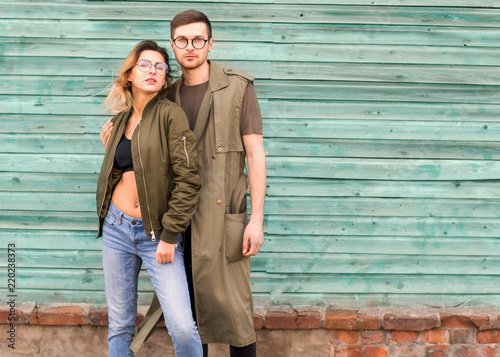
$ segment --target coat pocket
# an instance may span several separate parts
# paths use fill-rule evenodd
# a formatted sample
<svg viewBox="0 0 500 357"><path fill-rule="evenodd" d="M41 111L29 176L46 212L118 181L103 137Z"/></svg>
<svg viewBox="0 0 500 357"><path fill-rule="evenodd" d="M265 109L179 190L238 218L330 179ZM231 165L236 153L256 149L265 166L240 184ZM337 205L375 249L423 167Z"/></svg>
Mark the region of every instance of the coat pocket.
<svg viewBox="0 0 500 357"><path fill-rule="evenodd" d="M242 252L243 248L243 239L244 231L248 222L247 205L246 195L247 187L247 176L243 173L242 173L234 189L230 202L230 212L225 214L225 252L227 264L241 260L245 257Z"/></svg>
<svg viewBox="0 0 500 357"><path fill-rule="evenodd" d="M242 213L230 214L225 214L225 252L226 260L228 264L242 260L242 259L246 257L242 254L243 245L243 236L246 225L247 225L248 217L246 212Z"/></svg>

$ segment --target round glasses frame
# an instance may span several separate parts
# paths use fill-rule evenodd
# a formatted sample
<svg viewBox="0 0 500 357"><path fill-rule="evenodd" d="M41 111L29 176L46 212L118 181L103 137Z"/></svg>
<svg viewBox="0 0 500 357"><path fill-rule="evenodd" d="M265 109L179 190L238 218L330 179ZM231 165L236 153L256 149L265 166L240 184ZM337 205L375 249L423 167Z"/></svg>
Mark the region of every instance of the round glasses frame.
<svg viewBox="0 0 500 357"><path fill-rule="evenodd" d="M140 59L136 65L141 72L146 72L150 71L152 67L154 67L157 74L161 76L165 76L167 73L169 68L168 64L167 64L163 62L159 62L154 65L153 66L152 62L147 59ZM160 68L157 67L160 66Z"/></svg>
<svg viewBox="0 0 500 357"><path fill-rule="evenodd" d="M172 42L173 41L175 46L179 49L183 49L187 47L190 41L193 48L198 50L203 49L206 45L206 44L210 39L197 38L191 39L187 39L183 37L180 37L176 38L172 38Z"/></svg>

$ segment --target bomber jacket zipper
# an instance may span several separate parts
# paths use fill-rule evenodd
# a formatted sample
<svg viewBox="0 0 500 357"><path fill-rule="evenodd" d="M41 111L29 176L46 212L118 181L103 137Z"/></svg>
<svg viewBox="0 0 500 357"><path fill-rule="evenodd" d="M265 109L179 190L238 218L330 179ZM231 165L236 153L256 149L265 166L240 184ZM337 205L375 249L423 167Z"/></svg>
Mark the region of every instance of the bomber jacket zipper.
<svg viewBox="0 0 500 357"><path fill-rule="evenodd" d="M190 165L189 156L187 150L186 143L187 139L186 136L184 136L180 139L183 143L183 146L187 161L187 167L191 166Z"/></svg>
<svg viewBox="0 0 500 357"><path fill-rule="evenodd" d="M137 137L137 140L138 152L141 166L143 183L144 185L144 189L146 201L146 205L148 212L148 216L150 224L151 229L150 233L152 237L151 241L156 241L156 239L151 218L150 208L149 205L147 191L145 179L145 174L143 164L140 147L140 131L141 123L139 120L139 129Z"/></svg>

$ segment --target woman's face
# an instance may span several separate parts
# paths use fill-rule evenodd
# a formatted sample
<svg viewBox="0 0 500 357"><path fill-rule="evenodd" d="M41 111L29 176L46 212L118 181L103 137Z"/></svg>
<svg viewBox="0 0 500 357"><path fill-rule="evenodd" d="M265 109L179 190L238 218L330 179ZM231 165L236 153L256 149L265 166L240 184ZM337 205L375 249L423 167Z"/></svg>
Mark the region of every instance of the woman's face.
<svg viewBox="0 0 500 357"><path fill-rule="evenodd" d="M158 74L158 72L162 73L161 70L167 68L167 73L169 68L165 66L165 60L162 55L158 52L150 50L145 50L140 53L138 61L131 71L128 79L131 83L132 93L137 95L139 91L148 94L155 94L161 90L164 87L166 79L166 72L165 75Z"/></svg>

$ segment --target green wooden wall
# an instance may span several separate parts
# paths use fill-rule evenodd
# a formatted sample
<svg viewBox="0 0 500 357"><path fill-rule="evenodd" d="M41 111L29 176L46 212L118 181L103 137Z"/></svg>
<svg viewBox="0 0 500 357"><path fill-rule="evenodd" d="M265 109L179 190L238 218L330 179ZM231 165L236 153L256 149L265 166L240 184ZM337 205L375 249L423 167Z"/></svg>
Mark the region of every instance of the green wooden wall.
<svg viewBox="0 0 500 357"><path fill-rule="evenodd" d="M16 286L20 301L104 304L100 240L95 240L95 187L103 152L97 133L110 116L102 109L103 92L131 48L140 40L153 39L168 47L169 22L174 14L192 7L204 11L213 22L215 46L210 58L256 75L256 88L263 115L268 168L268 185L265 221L266 242L260 254L253 260L252 286L257 304L331 305L341 307L396 306L500 306L500 0L283 0L138 1L0 1L0 296L7 296L7 243L15 243L17 252ZM140 303L148 304L152 291L148 276L143 272L140 279Z"/></svg>

